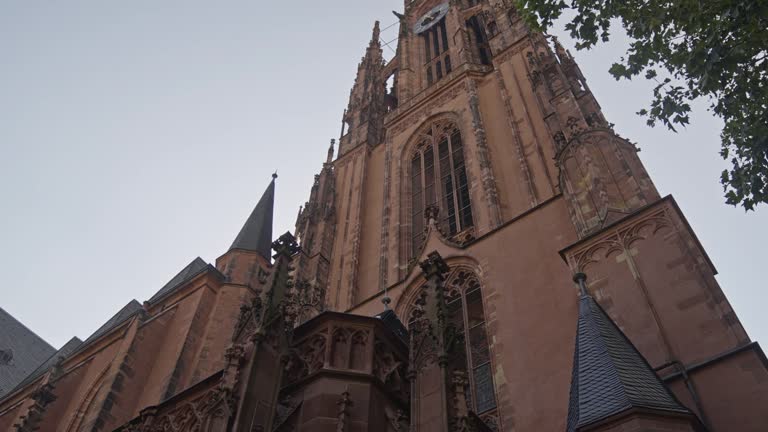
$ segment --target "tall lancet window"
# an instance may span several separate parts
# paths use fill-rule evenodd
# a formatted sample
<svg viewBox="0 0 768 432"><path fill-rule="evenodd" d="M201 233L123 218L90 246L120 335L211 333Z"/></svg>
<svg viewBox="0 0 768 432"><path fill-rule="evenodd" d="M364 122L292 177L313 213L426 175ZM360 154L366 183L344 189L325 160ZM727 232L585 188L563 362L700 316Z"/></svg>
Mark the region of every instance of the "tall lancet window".
<svg viewBox="0 0 768 432"><path fill-rule="evenodd" d="M440 227L447 235L454 235L472 226L473 222L468 183L463 152L463 144L460 131L454 123L443 121L434 123L422 137L410 161L412 204L412 242L413 256L418 255L425 237L425 210L430 207L437 207Z"/></svg>
<svg viewBox="0 0 768 432"><path fill-rule="evenodd" d="M477 16L473 16L466 21L466 23L469 33L470 40L474 48L475 54L479 62L484 65L491 65L491 52L487 34L481 18Z"/></svg>
<svg viewBox="0 0 768 432"><path fill-rule="evenodd" d="M440 22L434 25L428 30L421 34L425 56L425 67L427 86L439 80L445 75L449 74L452 70L452 65L450 56L448 53L448 37L445 20L444 17Z"/></svg>
<svg viewBox="0 0 768 432"><path fill-rule="evenodd" d="M447 285L446 299L449 315L455 324L460 336L458 339L463 341L465 345L465 358L471 392L470 408L480 415L493 411L496 407L496 402L490 352L484 315L484 311L479 281L471 272L464 270L459 270L449 281Z"/></svg>
<svg viewBox="0 0 768 432"><path fill-rule="evenodd" d="M454 329L456 336L451 339L457 341L448 348L448 373L450 377L462 376L466 378L465 396L468 410L475 412L491 429L498 430L497 402L496 398L489 339L487 331L480 283L475 273L468 269L458 268L447 277L444 293L447 310L447 319ZM422 376L421 372L435 361L433 348L429 345L430 341L423 342L417 337L411 341L411 348L418 381ZM424 304L432 297L428 294L417 299L410 312L408 328L413 329L420 315L423 316ZM457 388L453 387L448 391L455 392ZM425 379L430 379L424 374Z"/></svg>

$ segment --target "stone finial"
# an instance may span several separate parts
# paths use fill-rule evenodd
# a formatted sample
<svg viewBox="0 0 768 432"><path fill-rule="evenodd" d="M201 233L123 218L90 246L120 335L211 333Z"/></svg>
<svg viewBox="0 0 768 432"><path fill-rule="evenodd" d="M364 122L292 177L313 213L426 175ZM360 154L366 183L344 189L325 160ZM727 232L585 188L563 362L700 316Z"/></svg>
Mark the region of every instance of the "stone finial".
<svg viewBox="0 0 768 432"><path fill-rule="evenodd" d="M372 47L374 45L379 45L380 33L380 22L377 20L374 25L372 33L371 43Z"/></svg>
<svg viewBox="0 0 768 432"><path fill-rule="evenodd" d="M277 256L287 256L289 257L295 254L299 249L299 247L294 236L289 232L287 232L282 235L276 240L272 244L272 248L276 253Z"/></svg>
<svg viewBox="0 0 768 432"><path fill-rule="evenodd" d="M337 403L339 408L337 416L338 421L336 431L339 432L345 432L347 429L347 424L349 416L349 408L354 405L350 398L349 387L348 385L341 395L341 399Z"/></svg>
<svg viewBox="0 0 768 432"><path fill-rule="evenodd" d="M452 381L454 397L454 414L459 418L465 418L469 415L468 408L468 400L466 392L466 389L469 383L466 372L461 370L453 371Z"/></svg>
<svg viewBox="0 0 768 432"><path fill-rule="evenodd" d="M386 287L385 287L384 291L384 295L381 300L382 304L383 303L385 311L390 309L389 304L390 306L391 300L391 299L388 294Z"/></svg>
<svg viewBox="0 0 768 432"><path fill-rule="evenodd" d="M586 287L586 283L587 277L585 273L579 272L573 275L573 281L579 286L580 297L585 297L589 295Z"/></svg>
<svg viewBox="0 0 768 432"><path fill-rule="evenodd" d="M433 251L428 255L427 259L420 263L421 268L427 278L428 279L437 276L441 279L444 279L444 274L448 272L449 268L441 256L437 251Z"/></svg>
<svg viewBox="0 0 768 432"><path fill-rule="evenodd" d="M437 225L438 218L439 212L439 207L436 205L428 205L425 209L424 213L427 224L427 226L432 226L430 225L434 223L436 227Z"/></svg>
<svg viewBox="0 0 768 432"><path fill-rule="evenodd" d="M328 150L326 163L330 164L333 160L334 152L334 147L336 142L335 138L330 140L330 145Z"/></svg>

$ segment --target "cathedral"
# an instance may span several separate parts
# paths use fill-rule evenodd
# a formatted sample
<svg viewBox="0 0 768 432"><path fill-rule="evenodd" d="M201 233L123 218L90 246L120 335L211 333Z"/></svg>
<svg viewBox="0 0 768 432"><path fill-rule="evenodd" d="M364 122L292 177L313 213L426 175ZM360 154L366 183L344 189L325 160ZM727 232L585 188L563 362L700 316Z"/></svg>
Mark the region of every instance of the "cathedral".
<svg viewBox="0 0 768 432"><path fill-rule="evenodd" d="M228 249L212 264L197 257L145 302L131 301L85 341L75 338L56 351L1 310L0 365L0 431L82 432L435 432L456 431L577 432L768 431L768 360L757 342L751 341L715 278L716 270L672 196L661 197L638 156L638 148L616 130L594 96L574 57L553 37L534 31L522 20L510 0L404 0L395 57L384 61L378 21L357 70L339 139L333 141L297 217L294 233L272 235L276 174Z"/></svg>

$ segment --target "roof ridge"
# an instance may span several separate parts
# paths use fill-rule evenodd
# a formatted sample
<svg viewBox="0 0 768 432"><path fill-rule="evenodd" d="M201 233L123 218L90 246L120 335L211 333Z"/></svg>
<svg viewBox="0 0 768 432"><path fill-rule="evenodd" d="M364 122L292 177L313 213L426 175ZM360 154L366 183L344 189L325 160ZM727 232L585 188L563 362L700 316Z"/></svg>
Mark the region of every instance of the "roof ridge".
<svg viewBox="0 0 768 432"><path fill-rule="evenodd" d="M103 324L88 337L82 344L86 345L102 336L126 321L142 310L143 310L143 306L135 299L134 298L114 314Z"/></svg>
<svg viewBox="0 0 768 432"><path fill-rule="evenodd" d="M210 265L204 260L198 256L184 267L159 289L148 301L149 303L153 303L169 294L189 280L204 270Z"/></svg>

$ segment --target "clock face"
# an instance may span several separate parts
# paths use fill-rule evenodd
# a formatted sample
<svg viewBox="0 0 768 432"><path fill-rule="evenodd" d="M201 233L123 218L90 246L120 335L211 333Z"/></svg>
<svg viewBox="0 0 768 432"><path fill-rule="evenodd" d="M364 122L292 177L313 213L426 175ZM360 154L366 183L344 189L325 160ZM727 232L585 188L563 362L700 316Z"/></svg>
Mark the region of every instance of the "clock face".
<svg viewBox="0 0 768 432"><path fill-rule="evenodd" d="M435 7L426 13L425 15L418 19L418 20L414 26L414 33L419 34L424 32L430 29L434 25L440 21L447 13L450 5L446 2Z"/></svg>

